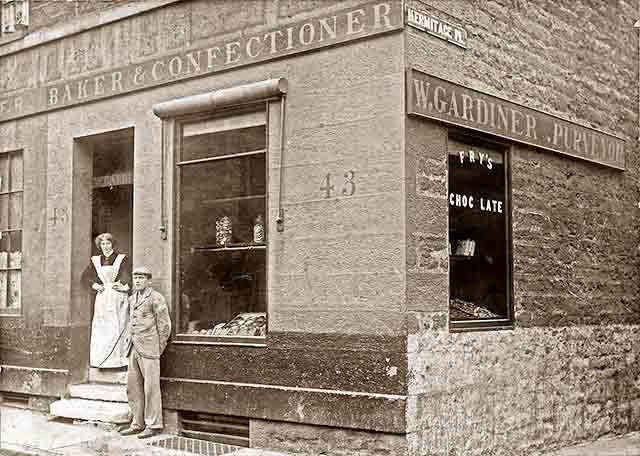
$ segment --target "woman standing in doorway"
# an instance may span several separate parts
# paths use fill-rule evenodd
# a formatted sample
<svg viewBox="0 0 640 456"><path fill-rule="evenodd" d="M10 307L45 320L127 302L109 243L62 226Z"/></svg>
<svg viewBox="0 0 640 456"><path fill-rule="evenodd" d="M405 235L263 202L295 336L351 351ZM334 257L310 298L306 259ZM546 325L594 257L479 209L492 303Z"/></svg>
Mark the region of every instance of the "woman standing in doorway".
<svg viewBox="0 0 640 456"><path fill-rule="evenodd" d="M91 257L91 264L83 271L82 281L96 292L95 297L91 331L90 350L90 366L98 368L113 368L124 367L128 365L124 332L128 318L128 292L131 286L130 264L127 256L114 250L115 240L110 233L102 233L96 237L95 244L103 254Z"/></svg>

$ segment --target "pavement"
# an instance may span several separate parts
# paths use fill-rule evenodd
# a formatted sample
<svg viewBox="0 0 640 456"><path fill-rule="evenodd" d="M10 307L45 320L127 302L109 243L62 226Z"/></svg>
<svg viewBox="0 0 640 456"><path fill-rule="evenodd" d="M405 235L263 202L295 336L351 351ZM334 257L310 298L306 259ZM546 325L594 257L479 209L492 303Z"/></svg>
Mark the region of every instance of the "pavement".
<svg viewBox="0 0 640 456"><path fill-rule="evenodd" d="M76 423L66 420L55 419L44 413L0 404L0 456L11 456L33 455L42 456L192 456L196 453L154 446L170 437L176 436L162 435L142 440L134 436L120 436L114 426L101 423ZM640 456L640 431L621 436L605 437L593 442L543 453L537 453L537 456ZM292 454L256 449L232 447L209 446L207 451L199 453L214 456L297 456Z"/></svg>

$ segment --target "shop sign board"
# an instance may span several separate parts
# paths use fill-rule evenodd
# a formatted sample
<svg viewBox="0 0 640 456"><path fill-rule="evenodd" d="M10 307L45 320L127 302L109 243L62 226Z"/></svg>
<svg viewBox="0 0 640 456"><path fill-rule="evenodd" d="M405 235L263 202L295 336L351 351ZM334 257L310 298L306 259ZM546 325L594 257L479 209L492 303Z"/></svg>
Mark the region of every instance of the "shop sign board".
<svg viewBox="0 0 640 456"><path fill-rule="evenodd" d="M563 119L559 117L461 86L410 68L407 75L407 105L408 113L487 133L599 164L621 170L625 170L625 141L610 134Z"/></svg>
<svg viewBox="0 0 640 456"><path fill-rule="evenodd" d="M38 88L28 89L7 97L0 96L0 122L46 111L80 104L192 78L204 76L234 68L309 51L396 30L403 29L402 3L394 0L376 0L338 11L325 12L321 15L267 29L241 34L234 38L225 38L197 47L154 58L136 64L95 73Z"/></svg>
<svg viewBox="0 0 640 456"><path fill-rule="evenodd" d="M426 32L432 35L466 49L467 37L467 33L465 29L451 24L430 14L425 13L409 7L407 9L406 20L408 25L415 28Z"/></svg>

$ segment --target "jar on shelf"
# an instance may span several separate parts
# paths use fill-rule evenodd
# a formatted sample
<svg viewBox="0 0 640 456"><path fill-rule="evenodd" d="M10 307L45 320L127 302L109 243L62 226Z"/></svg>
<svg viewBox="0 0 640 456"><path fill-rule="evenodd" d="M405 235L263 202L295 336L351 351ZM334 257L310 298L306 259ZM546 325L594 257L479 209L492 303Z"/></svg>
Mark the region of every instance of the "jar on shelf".
<svg viewBox="0 0 640 456"><path fill-rule="evenodd" d="M253 228L253 243L257 244L261 244L265 242L264 229L264 217L260 214L255 218Z"/></svg>
<svg viewBox="0 0 640 456"><path fill-rule="evenodd" d="M232 238L232 222L231 217L225 216L216 221L216 244L224 246L230 243Z"/></svg>

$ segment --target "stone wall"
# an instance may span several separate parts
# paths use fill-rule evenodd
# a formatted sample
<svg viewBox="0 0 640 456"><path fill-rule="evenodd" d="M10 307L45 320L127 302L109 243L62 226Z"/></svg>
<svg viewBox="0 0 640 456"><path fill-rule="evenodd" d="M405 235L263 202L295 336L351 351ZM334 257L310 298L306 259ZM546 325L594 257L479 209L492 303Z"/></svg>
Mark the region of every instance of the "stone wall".
<svg viewBox="0 0 640 456"><path fill-rule="evenodd" d="M106 10L115 6L134 2L139 0L67 0L63 1L55 0L30 0L30 16L29 33L43 28L65 23L73 18Z"/></svg>
<svg viewBox="0 0 640 456"><path fill-rule="evenodd" d="M598 7L589 2L463 1L409 2L469 31L467 50L407 27L406 66L615 134L627 140L627 171L620 172L541 150L514 145L511 150L511 165L515 331L452 333L448 331L448 267L446 259L447 237L446 142L449 128L426 121L408 118L406 138L407 206L407 301L409 328L409 384L408 429L409 455L448 455L523 454L536 448L551 447L640 428L640 378L638 334L640 319L637 278L638 176L636 133L637 36L632 26L639 13L634 2Z"/></svg>

